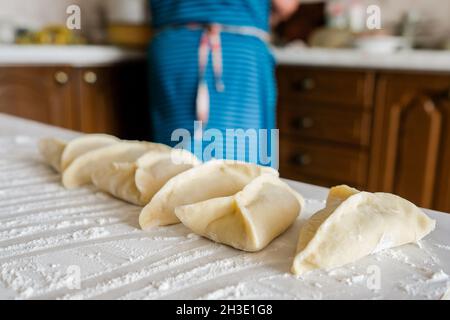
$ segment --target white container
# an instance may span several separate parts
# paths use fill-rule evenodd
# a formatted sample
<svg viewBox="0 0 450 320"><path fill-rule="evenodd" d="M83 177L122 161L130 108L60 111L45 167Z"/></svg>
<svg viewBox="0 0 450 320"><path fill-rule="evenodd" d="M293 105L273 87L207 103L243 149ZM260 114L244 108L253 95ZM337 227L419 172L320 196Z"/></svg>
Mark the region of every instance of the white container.
<svg viewBox="0 0 450 320"><path fill-rule="evenodd" d="M352 32L357 33L364 31L364 30L366 26L366 8L363 4L361 0L353 0L349 2L348 13L349 27Z"/></svg>
<svg viewBox="0 0 450 320"><path fill-rule="evenodd" d="M0 17L0 44L9 44L14 42L15 40L15 28L12 22L9 21Z"/></svg>
<svg viewBox="0 0 450 320"><path fill-rule="evenodd" d="M410 48L407 41L402 37L390 36L383 36L368 36L362 37L356 40L354 44L356 48L362 50L366 52L375 53L391 53L399 50L406 49Z"/></svg>
<svg viewBox="0 0 450 320"><path fill-rule="evenodd" d="M149 9L147 4L148 0L107 0L107 12L108 22L111 23L140 24L145 24L149 22Z"/></svg>

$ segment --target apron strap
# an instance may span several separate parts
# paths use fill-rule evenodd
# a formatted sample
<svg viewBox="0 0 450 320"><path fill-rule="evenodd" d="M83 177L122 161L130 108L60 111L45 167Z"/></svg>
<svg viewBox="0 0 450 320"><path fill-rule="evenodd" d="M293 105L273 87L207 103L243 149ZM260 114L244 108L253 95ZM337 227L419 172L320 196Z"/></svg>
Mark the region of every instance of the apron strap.
<svg viewBox="0 0 450 320"><path fill-rule="evenodd" d="M206 73L210 52L212 56L215 85L216 92L222 92L226 89L223 80L223 59L221 39L221 33L229 33L255 37L266 43L270 41L270 35L264 30L250 26L239 26L216 24L187 23L189 24L184 24L168 26L156 31L156 35L168 29L181 28L186 27L193 30L203 29L198 50L199 70L199 80L196 101L196 116L201 125L196 128L194 135L195 139L201 140L203 135L203 129L208 123L210 112L210 98L208 86L206 79Z"/></svg>
<svg viewBox="0 0 450 320"><path fill-rule="evenodd" d="M221 39L221 25L214 24L204 30L201 37L198 56L199 56L199 80L196 103L196 111L197 121L201 122L201 124L194 133L194 137L198 140L202 139L203 130L202 127L207 125L209 119L210 109L210 98L208 86L206 79L206 71L210 53L212 53L212 59L215 82L215 88L217 92L223 92L225 88L222 77L223 75L223 61Z"/></svg>

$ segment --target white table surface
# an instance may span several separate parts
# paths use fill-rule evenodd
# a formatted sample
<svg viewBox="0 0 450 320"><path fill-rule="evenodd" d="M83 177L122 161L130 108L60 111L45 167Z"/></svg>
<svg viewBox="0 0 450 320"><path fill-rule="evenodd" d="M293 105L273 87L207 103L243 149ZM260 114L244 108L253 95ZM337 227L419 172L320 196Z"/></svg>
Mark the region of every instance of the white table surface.
<svg viewBox="0 0 450 320"><path fill-rule="evenodd" d="M306 207L298 220L288 231L259 253L245 253L196 236L182 225L158 228L145 232L138 228L139 208L112 198L90 187L67 191L59 184L59 177L43 163L36 149L36 139L45 135L70 139L75 133L0 114L0 299L268 299L441 299L449 286L450 260L450 215L427 211L437 222L436 230L418 244L412 244L374 254L348 266L331 271L315 271L300 278L289 274L299 229L304 219L322 207L327 193L327 189L296 182L289 183L306 198ZM372 275L371 266L380 271L381 288L375 290L367 285ZM79 270L81 280L80 287L69 286Z"/></svg>

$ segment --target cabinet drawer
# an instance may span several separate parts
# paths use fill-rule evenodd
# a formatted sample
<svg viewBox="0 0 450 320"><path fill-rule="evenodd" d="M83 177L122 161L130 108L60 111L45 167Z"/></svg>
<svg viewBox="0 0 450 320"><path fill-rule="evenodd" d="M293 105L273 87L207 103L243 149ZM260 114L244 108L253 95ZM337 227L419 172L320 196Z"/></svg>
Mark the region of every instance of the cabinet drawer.
<svg viewBox="0 0 450 320"><path fill-rule="evenodd" d="M368 155L366 152L348 148L316 143L312 144L290 140L289 138L281 137L280 142L280 169L281 173L288 173L291 177L295 175L303 175L344 183L361 186L365 186L367 182L368 160ZM284 177L289 178L289 176Z"/></svg>
<svg viewBox="0 0 450 320"><path fill-rule="evenodd" d="M302 67L280 66L277 71L278 75L279 94L282 99L289 99L297 102L304 101L314 101L324 103L339 104L350 107L371 108L374 86L374 77L372 73L368 72L339 70L340 71L303 68Z"/></svg>
<svg viewBox="0 0 450 320"><path fill-rule="evenodd" d="M370 113L338 109L307 106L301 106L295 107L293 103L284 103L280 105L279 120L279 127L282 134L287 134L297 136L300 138L311 138L358 145L365 146L369 145L371 125L371 115Z"/></svg>

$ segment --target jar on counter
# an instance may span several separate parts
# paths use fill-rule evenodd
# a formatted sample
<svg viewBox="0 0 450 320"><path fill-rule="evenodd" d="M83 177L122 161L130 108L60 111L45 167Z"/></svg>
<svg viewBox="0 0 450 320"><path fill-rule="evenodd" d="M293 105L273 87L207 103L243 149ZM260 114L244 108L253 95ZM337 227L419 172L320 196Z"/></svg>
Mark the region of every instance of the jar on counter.
<svg viewBox="0 0 450 320"><path fill-rule="evenodd" d="M106 9L107 22L108 26L107 29L108 39L111 44L127 47L138 48L145 48L150 40L152 34L150 26L150 11L147 0L109 0Z"/></svg>
<svg viewBox="0 0 450 320"><path fill-rule="evenodd" d="M15 39L16 29L13 23L10 21L1 17L0 18L0 44L11 44L15 42Z"/></svg>

